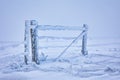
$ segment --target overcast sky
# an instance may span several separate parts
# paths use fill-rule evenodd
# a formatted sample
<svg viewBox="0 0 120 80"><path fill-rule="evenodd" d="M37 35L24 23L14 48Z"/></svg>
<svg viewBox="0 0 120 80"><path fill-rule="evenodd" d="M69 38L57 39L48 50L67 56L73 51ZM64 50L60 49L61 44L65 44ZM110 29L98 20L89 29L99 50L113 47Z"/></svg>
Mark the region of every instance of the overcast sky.
<svg viewBox="0 0 120 80"><path fill-rule="evenodd" d="M49 25L47 24L54 25L61 25L80 26L85 23L86 24L88 24L89 28L89 37L98 37L109 38L113 37L115 38L120 37L120 0L0 0L0 41L23 41L24 37L24 24L25 20L29 20L32 19L37 20L39 24Z"/></svg>

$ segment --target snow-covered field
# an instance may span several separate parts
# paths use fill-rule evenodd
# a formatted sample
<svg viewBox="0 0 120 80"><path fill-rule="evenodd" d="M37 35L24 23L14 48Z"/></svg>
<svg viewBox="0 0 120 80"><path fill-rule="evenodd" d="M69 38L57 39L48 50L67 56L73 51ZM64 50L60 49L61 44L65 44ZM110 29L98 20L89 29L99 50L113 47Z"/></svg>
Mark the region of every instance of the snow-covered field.
<svg viewBox="0 0 120 80"><path fill-rule="evenodd" d="M34 64L36 63L29 63L29 65L25 65L24 62L24 46L23 42L0 42L0 80L120 80L120 39L88 39L88 55L85 56L81 55L80 51L79 46L73 52L73 47L60 58L60 60L54 62L51 60L44 61L39 65ZM57 49L51 49L53 52L53 50L58 51ZM49 49L47 47L48 53L49 51ZM52 57L56 57L56 54L55 56ZM44 51L46 49L45 47ZM59 51L58 55L60 53ZM49 57L49 53L48 54Z"/></svg>

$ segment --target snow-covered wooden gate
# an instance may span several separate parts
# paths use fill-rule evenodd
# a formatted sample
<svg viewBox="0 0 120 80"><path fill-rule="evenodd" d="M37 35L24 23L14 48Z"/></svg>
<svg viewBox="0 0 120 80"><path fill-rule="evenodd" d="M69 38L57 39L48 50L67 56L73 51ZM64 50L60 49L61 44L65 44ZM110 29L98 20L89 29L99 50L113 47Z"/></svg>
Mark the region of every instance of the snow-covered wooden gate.
<svg viewBox="0 0 120 80"><path fill-rule="evenodd" d="M82 39L81 53L84 55L87 55L88 53L86 46L87 48L87 34L88 28L86 24L85 23L82 27L76 26L78 27L72 26L59 26L43 25L38 25L37 21L33 20L26 20L25 23L25 33L24 40L25 44L24 45L25 49L24 53L25 51L24 59L26 64L28 64L29 58L28 58L30 54L31 56L32 62L36 62L34 63L39 64L40 62L38 58L39 52L38 53L39 45L38 40L44 37L48 37L53 38L52 36L38 36L38 34L39 30L43 31L43 32L47 30L53 31L56 30L58 31L56 32L61 31L67 31L65 30L72 31L70 30L75 31L81 31L81 33L71 41L71 43L64 48L64 50L53 60L58 60L68 49L69 48L71 47L73 43L79 39ZM64 38L66 39L66 35L65 37L61 37ZM63 36L65 34L64 32Z"/></svg>

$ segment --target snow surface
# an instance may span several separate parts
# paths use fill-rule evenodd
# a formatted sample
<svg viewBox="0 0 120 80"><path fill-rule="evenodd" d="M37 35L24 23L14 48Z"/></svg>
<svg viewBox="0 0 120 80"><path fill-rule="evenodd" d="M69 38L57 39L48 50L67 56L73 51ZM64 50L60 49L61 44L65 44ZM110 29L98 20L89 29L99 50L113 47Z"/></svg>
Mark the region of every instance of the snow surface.
<svg viewBox="0 0 120 80"><path fill-rule="evenodd" d="M89 54L85 56L81 55L79 48L81 46L77 46L77 47L74 52L73 48L69 49L72 51L65 52L67 53L57 61L53 61L53 60L49 58L48 60L44 61L41 62L40 65L36 65L35 63L30 63L27 65L24 64L24 46L23 42L0 42L0 80L120 80L120 39L88 39L88 50ZM57 51L56 49L52 49L51 51L52 52L52 50L56 50ZM52 54L51 53L47 53L50 54ZM54 57L57 55L53 56Z"/></svg>

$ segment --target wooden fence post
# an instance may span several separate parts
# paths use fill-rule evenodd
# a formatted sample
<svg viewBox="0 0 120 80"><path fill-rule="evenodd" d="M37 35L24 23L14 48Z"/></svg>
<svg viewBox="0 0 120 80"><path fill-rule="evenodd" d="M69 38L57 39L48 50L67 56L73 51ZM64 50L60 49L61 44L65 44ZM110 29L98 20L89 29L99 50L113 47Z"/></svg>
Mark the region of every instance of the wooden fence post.
<svg viewBox="0 0 120 80"><path fill-rule="evenodd" d="M37 31L36 29L31 29L33 28L30 29L31 35L31 42L32 54L32 61L36 63L37 64L39 64L38 55L38 50L37 37L37 33L36 35Z"/></svg>
<svg viewBox="0 0 120 80"><path fill-rule="evenodd" d="M31 49L30 43L31 45L30 40L31 42L30 37L31 37L30 34L30 30L31 28L35 28L37 26L37 22L34 20L26 20L25 23L25 28L24 41L24 49L25 47L24 52L25 52L24 56L24 60L25 64L28 64L29 58L28 58L31 53L32 53L30 47Z"/></svg>
<svg viewBox="0 0 120 80"><path fill-rule="evenodd" d="M82 38L82 50L81 51L83 55L87 55L88 54L87 47L87 34L88 28L86 24L83 25L84 31L83 29L84 34Z"/></svg>
<svg viewBox="0 0 120 80"><path fill-rule="evenodd" d="M24 60L25 64L28 64L28 56L30 52L30 50L29 45L30 47L29 42L30 33L29 26L30 28L29 21L27 19L25 22L25 27L24 40L24 49L25 47L24 51L25 55L24 56Z"/></svg>

